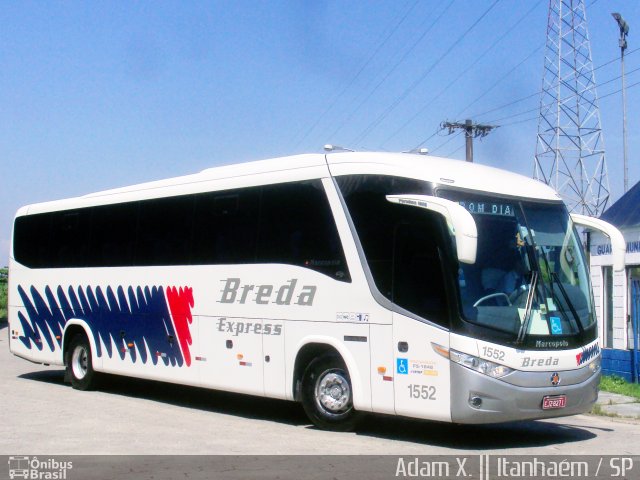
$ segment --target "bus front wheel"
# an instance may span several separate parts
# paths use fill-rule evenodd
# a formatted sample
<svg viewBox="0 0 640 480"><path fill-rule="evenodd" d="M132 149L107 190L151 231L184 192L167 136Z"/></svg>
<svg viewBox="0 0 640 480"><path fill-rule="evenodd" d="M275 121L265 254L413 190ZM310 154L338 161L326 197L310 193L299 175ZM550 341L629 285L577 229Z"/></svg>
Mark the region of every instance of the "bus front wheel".
<svg viewBox="0 0 640 480"><path fill-rule="evenodd" d="M353 392L348 371L341 358L333 355L325 355L314 359L307 367L304 373L302 381L302 405L309 419L318 427L325 430L344 431L350 431L355 427L358 419L357 413L353 406Z"/></svg>
<svg viewBox="0 0 640 480"><path fill-rule="evenodd" d="M92 362L91 350L89 342L85 335L80 334L73 337L69 345L67 352L66 368L68 376L71 380L72 388L79 390L89 390L96 386L96 373L93 369Z"/></svg>

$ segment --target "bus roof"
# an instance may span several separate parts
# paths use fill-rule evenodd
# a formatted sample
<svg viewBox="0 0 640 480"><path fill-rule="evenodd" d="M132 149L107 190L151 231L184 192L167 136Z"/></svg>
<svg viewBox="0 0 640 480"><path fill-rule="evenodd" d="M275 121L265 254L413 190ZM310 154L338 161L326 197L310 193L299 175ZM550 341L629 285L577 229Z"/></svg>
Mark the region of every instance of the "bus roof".
<svg viewBox="0 0 640 480"><path fill-rule="evenodd" d="M18 211L18 215L104 204L201 192L205 191L324 177L328 176L328 167L334 176L353 174L370 174L389 175L413 178L450 186L512 196L536 199L561 201L559 195L547 185L522 175L484 165L432 156L400 153L366 152L337 152L324 154L305 154L208 168L198 173L98 192L74 198L25 206Z"/></svg>
<svg viewBox="0 0 640 480"><path fill-rule="evenodd" d="M419 179L454 187L488 192L503 195L536 199L560 201L561 197L552 188L541 182L525 176L504 170L475 163L433 156L401 153L359 152L343 152L326 155L333 175L353 174L360 173L396 175Z"/></svg>

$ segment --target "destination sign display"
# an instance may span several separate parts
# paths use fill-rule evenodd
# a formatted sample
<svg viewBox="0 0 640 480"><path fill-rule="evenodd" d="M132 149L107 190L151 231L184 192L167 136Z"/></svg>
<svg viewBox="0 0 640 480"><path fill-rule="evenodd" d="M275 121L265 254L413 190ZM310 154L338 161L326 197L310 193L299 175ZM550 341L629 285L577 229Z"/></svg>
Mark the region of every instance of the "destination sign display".
<svg viewBox="0 0 640 480"><path fill-rule="evenodd" d="M511 217L515 216L514 208L512 204L479 201L459 201L458 203L472 214L477 214L501 216L506 216Z"/></svg>

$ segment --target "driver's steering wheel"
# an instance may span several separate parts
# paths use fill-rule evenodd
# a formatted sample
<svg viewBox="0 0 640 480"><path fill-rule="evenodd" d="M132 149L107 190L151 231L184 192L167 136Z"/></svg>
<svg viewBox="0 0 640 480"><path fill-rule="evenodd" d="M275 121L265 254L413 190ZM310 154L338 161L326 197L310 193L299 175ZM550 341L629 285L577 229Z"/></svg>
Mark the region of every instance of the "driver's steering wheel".
<svg viewBox="0 0 640 480"><path fill-rule="evenodd" d="M507 300L508 306L512 306L511 300L507 294L500 292L496 292L498 293L493 293L482 297L477 300L473 305L473 307L476 307L482 303L490 299L499 297L503 297Z"/></svg>

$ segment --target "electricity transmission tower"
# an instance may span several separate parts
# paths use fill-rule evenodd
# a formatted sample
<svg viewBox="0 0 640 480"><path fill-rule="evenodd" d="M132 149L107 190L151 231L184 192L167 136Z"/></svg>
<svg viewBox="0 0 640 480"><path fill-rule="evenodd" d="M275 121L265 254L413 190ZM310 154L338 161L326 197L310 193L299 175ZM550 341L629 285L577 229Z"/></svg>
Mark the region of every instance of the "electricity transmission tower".
<svg viewBox="0 0 640 480"><path fill-rule="evenodd" d="M585 10L584 0L550 0L547 31L546 48L534 170L534 177L548 184L559 192L571 211L599 217L606 207L610 192L598 103Z"/></svg>

